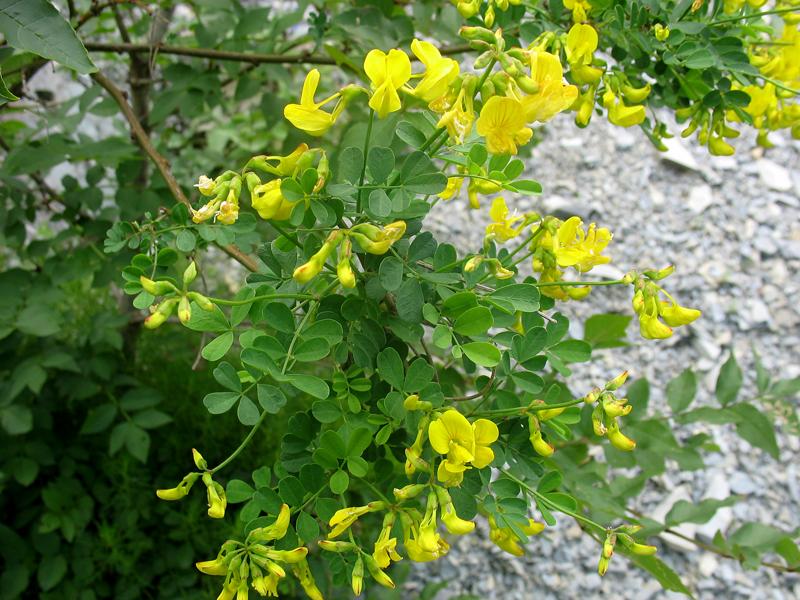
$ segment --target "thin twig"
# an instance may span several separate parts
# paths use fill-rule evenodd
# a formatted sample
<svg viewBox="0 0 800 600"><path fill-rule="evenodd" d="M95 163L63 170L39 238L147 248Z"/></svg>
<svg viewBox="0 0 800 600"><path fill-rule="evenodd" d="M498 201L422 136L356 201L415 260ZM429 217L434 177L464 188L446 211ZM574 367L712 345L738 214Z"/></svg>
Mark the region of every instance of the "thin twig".
<svg viewBox="0 0 800 600"><path fill-rule="evenodd" d="M108 92L117 103L129 124L132 134L143 150L153 162L165 181L174 198L179 202L190 208L191 204L185 195L171 171L168 161L158 152L128 103L123 92L117 86L98 71L92 74L92 78ZM258 265L255 259L247 255L240 249L234 245L219 246L224 252L252 271L258 271Z"/></svg>
<svg viewBox="0 0 800 600"><path fill-rule="evenodd" d="M118 43L84 42L85 47L91 51L123 53L150 53L154 47L160 54L170 54L226 61L233 61L260 64L270 63L279 64L309 64L336 65L338 61L328 56L303 53L295 54L274 54L239 52L162 44L153 47L149 44L129 43ZM465 52L470 50L469 45L457 45L440 49L441 55L451 55ZM414 61L417 58L410 56Z"/></svg>

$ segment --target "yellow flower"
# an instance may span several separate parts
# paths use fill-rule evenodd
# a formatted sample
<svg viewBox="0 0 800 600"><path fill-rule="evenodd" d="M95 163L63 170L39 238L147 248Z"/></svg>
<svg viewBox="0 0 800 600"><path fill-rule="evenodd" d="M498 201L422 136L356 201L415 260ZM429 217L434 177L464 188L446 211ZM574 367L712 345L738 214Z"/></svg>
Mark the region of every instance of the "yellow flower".
<svg viewBox="0 0 800 600"><path fill-rule="evenodd" d="M612 235L608 229L604 228L597 229L593 222L589 227L588 232L584 232L581 219L577 216L573 216L563 223L558 229L553 248L559 267L574 267L580 272L587 272L597 265L610 262L611 258L600 254L612 239Z"/></svg>
<svg viewBox="0 0 800 600"><path fill-rule="evenodd" d="M251 192L251 205L256 210L260 217L266 220L274 218L284 199L280 188L282 179L275 179L263 184L255 186Z"/></svg>
<svg viewBox="0 0 800 600"><path fill-rule="evenodd" d="M438 195L441 199L446 200L452 199L460 190L462 186L463 182L463 177L448 177L446 188L440 193Z"/></svg>
<svg viewBox="0 0 800 600"><path fill-rule="evenodd" d="M431 445L435 451L448 457L443 463L448 463L447 469L452 472L461 472L466 469L466 465L474 459L475 443L475 438L472 426L463 414L454 409L449 409L429 425L428 435Z"/></svg>
<svg viewBox="0 0 800 600"><path fill-rule="evenodd" d="M494 239L502 243L514 238L519 235L524 228L525 216L518 216L508 217L509 210L503 197L497 197L493 201L489 214L493 222L486 226L486 237ZM515 227L521 220L523 223Z"/></svg>
<svg viewBox="0 0 800 600"><path fill-rule="evenodd" d="M197 473L189 473L175 488L167 489L158 489L156 492L157 496L162 500L173 501L179 500L185 497L189 492L192 486L201 474Z"/></svg>
<svg viewBox="0 0 800 600"><path fill-rule="evenodd" d="M458 142L462 142L471 129L475 119L473 103L473 99L471 95L467 93L463 85L455 100L443 114L437 123L437 128L445 127L450 138Z"/></svg>
<svg viewBox="0 0 800 600"><path fill-rule="evenodd" d="M486 419L478 419L472 424L475 442L474 458L472 462L473 466L479 469L489 465L494 459L494 454L490 446L498 439L499 433L498 429L495 423Z"/></svg>
<svg viewBox="0 0 800 600"><path fill-rule="evenodd" d="M346 105L343 101L339 101L331 113L323 112L322 107L336 99L341 98L341 93L337 92L319 103L315 102L314 98L320 79L320 72L316 69L312 69L306 77L301 93L300 104L288 104L284 109L284 115L295 127L304 131L313 136L321 136L331 127Z"/></svg>
<svg viewBox="0 0 800 600"><path fill-rule="evenodd" d="M640 333L644 339L665 339L673 336L673 330L668 326L661 322L658 317L658 304L654 296L644 299L640 290L634 296L633 300L634 310L638 314L640 323Z"/></svg>
<svg viewBox="0 0 800 600"><path fill-rule="evenodd" d="M660 301L659 314L667 325L672 327L676 327L689 324L701 316L701 311L694 309L681 306L674 302L670 302Z"/></svg>
<svg viewBox="0 0 800 600"><path fill-rule="evenodd" d="M488 100L482 109L477 122L477 133L486 138L486 146L491 154L517 154L517 145L524 145L529 141L533 131L525 126L526 121L525 108L521 101L508 97L494 96Z"/></svg>
<svg viewBox="0 0 800 600"><path fill-rule="evenodd" d="M393 49L386 53L377 49L372 49L367 55L364 62L364 69L372 84L373 92L368 105L377 113L379 118L384 118L392 112L400 110L401 102L397 90L403 86L411 77L411 65L408 55L401 50Z"/></svg>
<svg viewBox="0 0 800 600"><path fill-rule="evenodd" d="M312 600L323 600L323 597L318 587L317 587L310 569L306 560L304 559L292 565L292 570L295 576L298 580L303 588L307 596Z"/></svg>
<svg viewBox="0 0 800 600"><path fill-rule="evenodd" d="M489 515L490 535L490 540L506 552L515 556L520 556L524 555L524 551L519 544L521 540L510 528L504 527L499 527L493 517ZM520 529L527 535L536 535L545 529L544 524L539 523L532 519L529 519L527 524Z"/></svg>
<svg viewBox="0 0 800 600"><path fill-rule="evenodd" d="M328 535L328 539L334 539L349 528L359 517L369 512L373 512L384 508L384 502L372 502L366 505L355 507L347 507L339 510L330 518L329 525L332 529Z"/></svg>
<svg viewBox="0 0 800 600"><path fill-rule="evenodd" d="M567 60L570 65L589 65L592 61L594 52L598 46L598 36L596 30L590 25L580 23L576 23L570 29L567 35L566 46L566 54Z"/></svg>
<svg viewBox="0 0 800 600"><path fill-rule="evenodd" d="M472 521L468 521L460 518L456 513L455 508L452 502L447 503L442 505L442 521L449 533L456 535L463 535L469 533L474 530L476 524Z"/></svg>
<svg viewBox="0 0 800 600"><path fill-rule="evenodd" d="M609 88L603 95L603 104L608 111L608 118L611 123L618 126L629 127L640 124L645 120L646 116L645 108L641 105L629 106L625 105Z"/></svg>
<svg viewBox="0 0 800 600"><path fill-rule="evenodd" d="M396 552L397 539L391 536L392 525L390 523L388 526L384 526L374 546L373 557L377 564L381 568L386 568L390 565L391 561L399 561L403 558Z"/></svg>
<svg viewBox="0 0 800 600"><path fill-rule="evenodd" d="M279 177L284 177L293 175L302 158L309 150L308 145L301 142L293 152L285 156L275 155L254 157L247 163L246 167L254 167ZM308 157L312 156L310 152Z"/></svg>
<svg viewBox="0 0 800 600"><path fill-rule="evenodd" d="M198 183L194 185L202 195L206 196L210 196L214 195L215 191L216 184L214 180L210 178L205 175L201 175L198 180Z"/></svg>
<svg viewBox="0 0 800 600"><path fill-rule="evenodd" d="M430 43L414 39L411 44L411 49L414 54L424 65L426 69L424 74L414 90L414 95L427 102L431 102L445 95L451 83L458 77L459 71L458 62L452 59L442 57L438 49Z"/></svg>
<svg viewBox="0 0 800 600"><path fill-rule="evenodd" d="M531 78L538 88L537 92L526 96L522 100L527 122L544 122L570 107L575 101L578 95L578 90L576 86L563 84L563 72L561 64L557 56L548 52L534 51L531 54Z"/></svg>
<svg viewBox="0 0 800 600"><path fill-rule="evenodd" d="M282 539L286 534L290 519L290 510L287 504L283 504L275 521L271 524L267 526L254 529L250 532L248 539L257 542L261 542Z"/></svg>

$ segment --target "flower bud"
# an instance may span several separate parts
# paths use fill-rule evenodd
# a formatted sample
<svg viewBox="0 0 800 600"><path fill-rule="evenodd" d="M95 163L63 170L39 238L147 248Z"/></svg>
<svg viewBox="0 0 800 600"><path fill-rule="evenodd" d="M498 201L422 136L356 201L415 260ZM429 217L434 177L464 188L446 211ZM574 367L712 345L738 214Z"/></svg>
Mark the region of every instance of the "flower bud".
<svg viewBox="0 0 800 600"><path fill-rule="evenodd" d="M666 324L672 327L676 327L685 325L691 323L701 316L701 311L694 309L681 306L676 303L671 303L662 301L659 305L658 312Z"/></svg>
<svg viewBox="0 0 800 600"><path fill-rule="evenodd" d="M351 585L354 595L358 597L361 593L363 588L364 564L361 555L359 555L354 566L351 577Z"/></svg>
<svg viewBox="0 0 800 600"><path fill-rule="evenodd" d="M162 296L179 290L170 282L162 280L163 281L154 281L144 276L140 276L140 282L143 290L155 296Z"/></svg>
<svg viewBox="0 0 800 600"><path fill-rule="evenodd" d="M494 51L488 50L477 57L474 63L474 68L477 70L486 69L493 60L495 55Z"/></svg>
<svg viewBox="0 0 800 600"><path fill-rule="evenodd" d="M709 139L708 145L710 153L715 156L730 156L734 154L735 150L733 146L720 137L712 136Z"/></svg>
<svg viewBox="0 0 800 600"><path fill-rule="evenodd" d="M187 297L197 303L200 308L205 311L213 311L216 305L205 296L199 293L195 292L188 292Z"/></svg>
<svg viewBox="0 0 800 600"><path fill-rule="evenodd" d="M198 183L194 185L203 196L214 196L216 184L215 181L205 175L201 175L198 180Z"/></svg>
<svg viewBox="0 0 800 600"><path fill-rule="evenodd" d="M654 271L655 270L645 270L642 274L651 280L656 281L662 280L667 277L673 273L675 269L674 265L670 265L662 269Z"/></svg>
<svg viewBox="0 0 800 600"><path fill-rule="evenodd" d="M174 501L179 500L186 496L195 482L200 477L200 473L190 473L184 477L182 481L174 488L168 489L160 489L156 491L158 498L168 501Z"/></svg>
<svg viewBox="0 0 800 600"><path fill-rule="evenodd" d="M224 488L217 482L213 481L211 474L207 472L202 477L203 481L207 488L208 510L208 515L212 518L223 518L225 514L225 510L227 505L227 501Z"/></svg>
<svg viewBox="0 0 800 600"><path fill-rule="evenodd" d="M191 318L191 308L189 300L187 296L183 296L180 300L178 307L178 316L181 323L185 324L189 322Z"/></svg>
<svg viewBox="0 0 800 600"><path fill-rule="evenodd" d="M467 0L465 1L459 1L456 6L459 13L464 19L468 19L476 15L480 8L480 0Z"/></svg>
<svg viewBox="0 0 800 600"><path fill-rule="evenodd" d="M609 426L607 436L612 445L619 450L628 452L634 450L636 446L635 441L622 434L616 421L613 421Z"/></svg>
<svg viewBox="0 0 800 600"><path fill-rule="evenodd" d="M607 433L607 429L604 423L604 418L603 420L604 413L603 406L598 404L593 411L591 417L593 432L599 437L603 437Z"/></svg>
<svg viewBox="0 0 800 600"><path fill-rule="evenodd" d="M183 283L185 287L191 284L195 279L197 275L197 270L196 263L192 260L185 270L183 274Z"/></svg>
<svg viewBox="0 0 800 600"><path fill-rule="evenodd" d="M294 280L301 284L305 284L318 275L322 269L322 264L318 259L317 261L313 256L309 261L298 267L294 270L293 275Z"/></svg>
<svg viewBox="0 0 800 600"><path fill-rule="evenodd" d="M628 377L629 373L627 370L622 373L610 381L605 385L605 390L610 391L614 391L620 388L626 381Z"/></svg>
<svg viewBox="0 0 800 600"><path fill-rule="evenodd" d="M462 26L459 31L459 36L468 41L480 40L490 44L494 44L495 40L493 32L483 27L473 26Z"/></svg>
<svg viewBox="0 0 800 600"><path fill-rule="evenodd" d="M194 462L197 468L203 471L207 470L208 466L207 462L201 454L194 448L192 448L192 453Z"/></svg>
<svg viewBox="0 0 800 600"><path fill-rule="evenodd" d="M364 561L371 576L377 583L387 588L394 589L395 585L393 581L379 566L373 556L366 554L364 555Z"/></svg>
<svg viewBox="0 0 800 600"><path fill-rule="evenodd" d="M548 409L537 411L537 417L541 422L547 421L558 416L566 410L566 407L560 407L558 408Z"/></svg>
<svg viewBox="0 0 800 600"><path fill-rule="evenodd" d="M606 558L601 555L598 564L598 573L601 577L604 576L607 571L608 567L610 563L610 559Z"/></svg>
<svg viewBox="0 0 800 600"><path fill-rule="evenodd" d="M641 104L649 96L651 89L650 83L645 85L645 86L638 88L625 84L621 86L622 94L626 101L635 104Z"/></svg>
<svg viewBox="0 0 800 600"><path fill-rule="evenodd" d="M323 539L318 542L318 546L323 550L338 553L343 553L353 551L357 549L356 545L350 542L341 541L325 540Z"/></svg>
<svg viewBox="0 0 800 600"><path fill-rule="evenodd" d="M152 314L145 319L143 324L145 328L154 329L163 324L173 312L178 302L178 298L171 298L161 302Z"/></svg>
<svg viewBox="0 0 800 600"><path fill-rule="evenodd" d="M411 484L405 486L402 488L395 488L393 491L395 498L399 500L405 500L412 499L420 495L427 487L425 484Z"/></svg>

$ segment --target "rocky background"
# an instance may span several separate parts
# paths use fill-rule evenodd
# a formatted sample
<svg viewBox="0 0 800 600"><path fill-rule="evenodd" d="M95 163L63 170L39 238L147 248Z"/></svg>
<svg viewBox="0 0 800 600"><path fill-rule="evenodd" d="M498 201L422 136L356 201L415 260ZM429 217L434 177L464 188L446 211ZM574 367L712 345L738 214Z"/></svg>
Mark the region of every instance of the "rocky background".
<svg viewBox="0 0 800 600"><path fill-rule="evenodd" d="M663 342L641 340L635 321L630 328L629 347L596 352L593 364L575 372L589 388L626 368L651 380L651 407L663 402L666 383L689 365L699 373L698 403L716 404L713 392L717 374L732 347L745 374L744 398L754 395L754 350L775 378L800 376L800 169L800 143L784 135L771 135L776 147L765 151L756 147L753 135L739 138L735 157L711 157L692 140L669 139L670 152L660 154L637 129L617 129L598 117L586 129L580 130L563 114L538 133L544 140L534 149L527 175L541 182L545 192L539 197L505 195L510 207L566 216L574 214L612 229L615 238L606 253L613 257L612 263L593 269L593 276L617 278L630 268L677 266L666 287L684 305L703 309L703 318ZM619 598L678 598L684 596L662 591L658 583L617 556L604 579L595 573L600 548L566 517L530 543L525 557L514 559L489 542L486 528L454 540L450 555L431 564L416 565L407 590L417 592L433 581L449 581L435 598L465 597L514 599ZM792 530L800 526L800 440L783 425L779 434L780 462L742 442L730 426L694 426L676 433L682 439L700 430L710 432L722 452L706 456L707 469L700 472L669 472L650 481L636 509L661 519L676 501L741 494L745 500L721 511L707 525L682 524L681 533L709 541L717 529L729 532L744 521L759 521ZM800 577L763 569L747 572L735 562L701 550L673 536L656 540L660 557L675 569L698 598L800 599ZM479 248L488 218L489 199L479 211L467 211L463 200L438 204L429 221L440 237L467 251ZM572 335L581 337L583 319L598 312L631 312L629 288L596 288L586 302L560 305L572 322Z"/></svg>

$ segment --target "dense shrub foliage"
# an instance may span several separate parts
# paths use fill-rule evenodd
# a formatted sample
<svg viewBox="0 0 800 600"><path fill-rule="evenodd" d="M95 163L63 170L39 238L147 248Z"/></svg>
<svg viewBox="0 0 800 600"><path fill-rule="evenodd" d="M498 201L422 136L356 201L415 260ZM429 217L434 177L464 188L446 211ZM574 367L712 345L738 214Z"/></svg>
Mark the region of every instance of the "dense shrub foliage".
<svg viewBox="0 0 800 600"><path fill-rule="evenodd" d="M676 436L679 424L732 425L745 442L777 458L779 452L769 407L798 393L798 380L779 380L757 369L755 398L740 397L744 375L732 354L719 372L715 406L694 406L697 378L690 368L666 382L667 406L649 405L650 383L621 369L596 382L575 378L572 365L592 360L592 355L625 344L633 316L642 339L663 340L702 316L668 293L681 265L624 265L620 280L600 280L590 272L613 257L613 225L514 210L517 195L543 193L524 162L538 126L554 118L573 118L580 128L597 119L640 130L659 149L671 134L662 118L673 113L682 132L718 156L735 152L728 140L752 127L765 147L774 129L800 136L800 16L796 2L611 0L414 2L358 1L296 2L279 7L201 0L189 3L0 1L2 197L0 275L0 481L4 519L0 532L4 595L47 598L244 597L250 595L351 596L376 584L395 589L408 561L432 561L448 553L451 536L468 534L484 519L494 544L517 557L559 519L574 519L598 544L600 575L623 559L651 573L666 589L691 594L678 575L656 556L655 536L683 522L704 522L738 498L675 504L662 523L629 509L647 481L673 462L682 470L702 469L704 453L716 451L709 435ZM708 549L748 566L797 571L800 561L795 535L764 524L742 522L728 537L719 532ZM430 208L440 202L487 213L483 246L467 249L439 242L424 224ZM630 288L631 306L587 319L582 339L572 339L560 303L590 300L608 285Z"/></svg>

